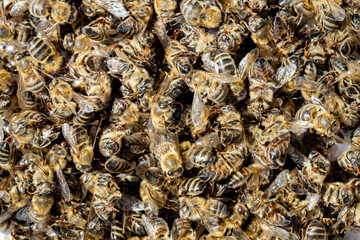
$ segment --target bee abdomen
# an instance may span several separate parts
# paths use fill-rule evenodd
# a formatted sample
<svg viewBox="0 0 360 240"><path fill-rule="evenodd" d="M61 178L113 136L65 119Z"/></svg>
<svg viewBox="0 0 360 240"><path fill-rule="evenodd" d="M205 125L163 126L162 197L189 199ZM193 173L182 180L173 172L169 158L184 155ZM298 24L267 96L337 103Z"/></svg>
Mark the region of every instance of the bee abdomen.
<svg viewBox="0 0 360 240"><path fill-rule="evenodd" d="M305 236L305 240L326 240L327 238L327 232L325 226L320 222L316 220L313 220L309 225L306 230Z"/></svg>
<svg viewBox="0 0 360 240"><path fill-rule="evenodd" d="M203 166L207 166L215 162L216 158L212 151L209 148L201 146L194 146L190 151L189 155L191 155L192 159L192 160L196 165Z"/></svg>
<svg viewBox="0 0 360 240"><path fill-rule="evenodd" d="M198 195L202 193L205 190L206 186L206 182L200 179L200 178L194 177L196 178L191 178L187 180L180 186L180 190L182 194L189 195Z"/></svg>
<svg viewBox="0 0 360 240"><path fill-rule="evenodd" d="M106 170L107 170L111 173L119 173L128 172L128 171L133 169L134 165L127 161L127 160L120 158L116 156L113 156L106 161L104 166Z"/></svg>
<svg viewBox="0 0 360 240"><path fill-rule="evenodd" d="M7 164L9 162L10 158L10 146L8 142L4 141L0 143L0 163L3 164Z"/></svg>
<svg viewBox="0 0 360 240"><path fill-rule="evenodd" d="M219 181L223 179L226 179L232 173L232 169L231 168L224 160L220 160L215 164L208 167L200 171L199 176L199 178L203 180L208 182L211 181Z"/></svg>
<svg viewBox="0 0 360 240"><path fill-rule="evenodd" d="M45 17L49 15L51 10L51 5L50 7L51 1L45 0L32 0L34 1L30 1L29 8L29 10L30 14L36 17Z"/></svg>
<svg viewBox="0 0 360 240"><path fill-rule="evenodd" d="M340 26L340 24L331 13L327 13L324 19L324 25L323 23L324 27L323 25L325 31L327 32L331 32L337 30Z"/></svg>
<svg viewBox="0 0 360 240"><path fill-rule="evenodd" d="M140 166L140 164L144 166L145 167L154 167L158 165L157 159L156 158L154 154L152 153L147 153L149 154L145 154L140 157L139 158L138 160Z"/></svg>
<svg viewBox="0 0 360 240"><path fill-rule="evenodd" d="M32 92L28 91L25 91L24 94L24 108L29 109L33 109L36 105L36 100L35 96Z"/></svg>
<svg viewBox="0 0 360 240"><path fill-rule="evenodd" d="M118 220L114 220L111 225L111 240L124 240L126 239L123 233L123 229L122 225Z"/></svg>
<svg viewBox="0 0 360 240"><path fill-rule="evenodd" d="M219 66L219 73L223 73L231 75L234 75L236 70L235 63L235 62L230 54L223 52L225 53L220 53L216 55L214 60L217 65Z"/></svg>
<svg viewBox="0 0 360 240"><path fill-rule="evenodd" d="M74 118L74 122L80 124L86 124L90 122L94 116L94 112L86 111L82 110L78 112L78 113Z"/></svg>
<svg viewBox="0 0 360 240"><path fill-rule="evenodd" d="M40 62L45 62L48 57L49 57L53 50L51 48L43 39L37 37L33 37L35 38L30 39L28 43L28 49L31 56L35 59Z"/></svg>
<svg viewBox="0 0 360 240"><path fill-rule="evenodd" d="M145 228L143 224L142 219L137 217L130 217L128 220L128 227L130 231L136 234L141 235L145 235L146 233Z"/></svg>

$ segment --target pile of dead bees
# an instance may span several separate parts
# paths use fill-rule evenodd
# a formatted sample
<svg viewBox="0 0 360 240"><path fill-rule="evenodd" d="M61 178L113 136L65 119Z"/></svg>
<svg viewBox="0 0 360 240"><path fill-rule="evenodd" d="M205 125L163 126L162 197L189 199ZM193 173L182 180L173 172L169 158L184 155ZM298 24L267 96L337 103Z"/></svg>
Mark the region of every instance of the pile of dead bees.
<svg viewBox="0 0 360 240"><path fill-rule="evenodd" d="M0 231L15 239L163 239L183 240L314 239L320 240L333 239L360 225L360 83L360 1L356 0L140 0L91 0L73 1L51 0L2 0L1 5L0 34Z"/></svg>

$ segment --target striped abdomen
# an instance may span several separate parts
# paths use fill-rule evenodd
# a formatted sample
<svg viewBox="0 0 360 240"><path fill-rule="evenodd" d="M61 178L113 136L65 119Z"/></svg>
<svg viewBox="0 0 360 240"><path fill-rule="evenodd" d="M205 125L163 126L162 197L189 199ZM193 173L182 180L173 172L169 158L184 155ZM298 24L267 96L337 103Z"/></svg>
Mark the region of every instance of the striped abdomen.
<svg viewBox="0 0 360 240"><path fill-rule="evenodd" d="M230 75L235 75L236 71L236 67L235 62L231 55L229 53L225 52L217 53L214 59L214 62L218 65L219 69L219 73L222 73Z"/></svg>
<svg viewBox="0 0 360 240"><path fill-rule="evenodd" d="M311 221L306 230L305 235L305 240L327 240L327 232L325 226L320 222L316 220L312 220L314 221Z"/></svg>
<svg viewBox="0 0 360 240"><path fill-rule="evenodd" d="M187 195L191 195L193 196L201 194L205 189L206 187L206 182L197 177L192 178L188 179L181 184L180 189L181 194Z"/></svg>
<svg viewBox="0 0 360 240"><path fill-rule="evenodd" d="M230 212L229 211L227 205L220 201L215 199L208 199L206 202L206 206L203 208L205 209L211 213L215 215L220 218L223 218L229 215Z"/></svg>
<svg viewBox="0 0 360 240"><path fill-rule="evenodd" d="M36 99L35 95L31 92L30 91L26 91L23 93L24 99L24 108L29 109L34 109L36 105Z"/></svg>
<svg viewBox="0 0 360 240"><path fill-rule="evenodd" d="M211 181L219 181L227 178L228 177L229 177L233 170L231 166L224 160L223 159L219 159L216 163L208 167L201 170L199 174L199 178L203 180L208 182Z"/></svg>
<svg viewBox="0 0 360 240"><path fill-rule="evenodd" d="M123 224L118 221L119 220L114 220L111 224L111 230L110 237L111 235L111 240L125 240L126 238L123 233Z"/></svg>
<svg viewBox="0 0 360 240"><path fill-rule="evenodd" d="M8 142L4 141L2 142L0 142L0 163L1 165L5 165L9 163L10 159L10 146Z"/></svg>
<svg viewBox="0 0 360 240"><path fill-rule="evenodd" d="M32 58L41 63L47 63L50 58L51 57L56 54L55 52L47 41L43 39L38 37L34 37L30 39L27 45L28 45L28 51Z"/></svg>
<svg viewBox="0 0 360 240"><path fill-rule="evenodd" d="M191 161L197 166L207 166L215 162L216 158L211 149L211 148L206 147L198 145L193 145L193 146L189 151L188 155Z"/></svg>
<svg viewBox="0 0 360 240"><path fill-rule="evenodd" d="M341 23L337 21L333 15L330 12L326 14L324 19L323 22L323 27L325 32L331 32L335 31L340 28Z"/></svg>
<svg viewBox="0 0 360 240"><path fill-rule="evenodd" d="M145 228L143 224L143 221L140 216L132 215L127 220L127 228L132 232L138 235L145 235L146 233Z"/></svg>
<svg viewBox="0 0 360 240"><path fill-rule="evenodd" d="M85 109L81 110L80 110L77 115L75 115L74 119L74 123L82 124L86 124L90 122L93 118L94 117L94 113L93 111L89 111Z"/></svg>
<svg viewBox="0 0 360 240"><path fill-rule="evenodd" d="M46 17L50 14L52 1L50 0L31 0L29 4L29 13L34 16L37 17L41 18L42 17Z"/></svg>

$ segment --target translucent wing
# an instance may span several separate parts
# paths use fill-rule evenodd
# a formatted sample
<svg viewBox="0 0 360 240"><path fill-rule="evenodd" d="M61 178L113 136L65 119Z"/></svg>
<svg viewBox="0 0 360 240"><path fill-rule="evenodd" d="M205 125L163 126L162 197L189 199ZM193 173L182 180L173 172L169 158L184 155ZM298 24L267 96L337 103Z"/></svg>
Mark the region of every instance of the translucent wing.
<svg viewBox="0 0 360 240"><path fill-rule="evenodd" d="M191 112L191 117L194 127L202 127L202 126L204 123L203 119L207 119L208 114L208 110L206 106L203 102L198 91L195 88Z"/></svg>
<svg viewBox="0 0 360 240"><path fill-rule="evenodd" d="M224 230L223 222L216 216L205 211L199 208L197 209L199 213L199 214L201 217L203 224L205 227L209 232L210 233L214 233L223 232Z"/></svg>
<svg viewBox="0 0 360 240"><path fill-rule="evenodd" d="M155 240L156 230L152 223L151 218L144 214L143 213L142 217L144 225L146 231L150 237L151 239Z"/></svg>
<svg viewBox="0 0 360 240"><path fill-rule="evenodd" d="M316 91L322 88L322 84L316 82L308 79L304 77L297 77L292 83L292 84L295 89L307 91Z"/></svg>
<svg viewBox="0 0 360 240"><path fill-rule="evenodd" d="M0 140L1 142L4 138L4 130L3 130L5 126L5 123L1 117L0 120Z"/></svg>
<svg viewBox="0 0 360 240"><path fill-rule="evenodd" d="M71 197L70 196L70 190L64 175L62 170L58 164L55 170L57 177L59 186L61 190L63 196L66 201L70 201Z"/></svg>
<svg viewBox="0 0 360 240"><path fill-rule="evenodd" d="M24 221L28 222L30 221L29 214L28 216L29 212L30 206L27 206L23 208L18 211L17 212L15 216L16 219L20 221Z"/></svg>
<svg viewBox="0 0 360 240"><path fill-rule="evenodd" d="M233 236L237 239L247 240L251 240L250 239L240 227L237 227L233 229L232 236Z"/></svg>
<svg viewBox="0 0 360 240"><path fill-rule="evenodd" d="M87 113L94 112L94 109L92 105L88 102L80 102L79 105L80 110L81 110Z"/></svg>
<svg viewBox="0 0 360 240"><path fill-rule="evenodd" d="M123 18L129 16L129 15L123 4L124 3L120 0L95 0L95 3L102 7L103 8L107 11L114 15L115 17L119 18Z"/></svg>
<svg viewBox="0 0 360 240"><path fill-rule="evenodd" d="M203 61L204 65L204 69L211 72L215 73L219 73L219 68L218 64L217 64L213 61L209 59L204 59Z"/></svg>
<svg viewBox="0 0 360 240"><path fill-rule="evenodd" d="M148 206L152 213L154 213L154 215L158 216L159 214L159 208L155 201L152 199L148 199Z"/></svg>
<svg viewBox="0 0 360 240"><path fill-rule="evenodd" d="M279 3L280 6L286 6L291 5L295 2L297 1L295 0L280 0Z"/></svg>
<svg viewBox="0 0 360 240"><path fill-rule="evenodd" d="M309 203L307 207L308 211L310 211L314 209L317 205L320 200L321 195L321 191L318 191L320 192L314 194L308 193L307 198L306 196L306 200L309 200Z"/></svg>
<svg viewBox="0 0 360 240"><path fill-rule="evenodd" d="M123 193L122 196L118 201L120 209L124 211L142 211L144 210L144 206L142 202L138 199L134 197Z"/></svg>
<svg viewBox="0 0 360 240"><path fill-rule="evenodd" d="M279 174L278 175L270 185L267 190L268 192L272 194L276 194L279 190L281 188L285 186L290 180L289 170L287 169L285 170L284 170Z"/></svg>
<svg viewBox="0 0 360 240"><path fill-rule="evenodd" d="M184 159L185 169L188 170L192 169L194 166L194 164L191 158L186 155Z"/></svg>
<svg viewBox="0 0 360 240"><path fill-rule="evenodd" d="M154 28L154 30L161 43L165 49L170 45L171 41L171 40L167 34L166 26L160 21L156 21Z"/></svg>
<svg viewBox="0 0 360 240"><path fill-rule="evenodd" d="M24 109L25 103L23 102L25 102L23 94L25 91L24 80L22 75L20 74L19 73L18 86L17 91L16 96L17 94L18 101L20 108Z"/></svg>
<svg viewBox="0 0 360 240"><path fill-rule="evenodd" d="M345 10L338 5L334 0L326 0L328 1L331 12L336 20L341 22L342 21L345 19L346 14Z"/></svg>
<svg viewBox="0 0 360 240"><path fill-rule="evenodd" d="M5 202L9 202L11 200L11 196L10 195L7 191L3 190L0 190L0 199L1 199Z"/></svg>
<svg viewBox="0 0 360 240"><path fill-rule="evenodd" d="M164 96L168 90L170 85L174 79L172 75L167 75L162 82L159 89L157 94L156 95L154 99L154 101L157 101L160 96Z"/></svg>
<svg viewBox="0 0 360 240"><path fill-rule="evenodd" d="M78 157L80 157L79 149L78 140L77 136L75 135L71 125L68 123L64 123L62 127L62 132L65 139L71 147L74 150Z"/></svg>
<svg viewBox="0 0 360 240"><path fill-rule="evenodd" d="M57 91L56 92L56 96L59 96L70 109L74 115L75 113L76 115L76 111L75 107L76 105L67 99L61 92Z"/></svg>
<svg viewBox="0 0 360 240"><path fill-rule="evenodd" d="M28 196L24 198L19 200L11 205L9 208L0 215L0 223L1 223L7 220L11 217L13 213L26 206L30 200L31 197Z"/></svg>
<svg viewBox="0 0 360 240"><path fill-rule="evenodd" d="M311 100L313 103L318 105L322 108L324 109L322 110L326 111L323 107L323 104L321 100L313 95L311 95Z"/></svg>
<svg viewBox="0 0 360 240"><path fill-rule="evenodd" d="M10 11L10 15L14 17L19 16L20 16L25 13L28 9L28 5L29 5L28 1L17 1L13 6Z"/></svg>
<svg viewBox="0 0 360 240"><path fill-rule="evenodd" d="M276 80L278 83L277 88L280 88L288 82L295 73L297 69L297 65L293 63L292 63L287 66L278 68L275 75Z"/></svg>
<svg viewBox="0 0 360 240"><path fill-rule="evenodd" d="M290 153L289 154L290 159L296 163L299 167L306 167L307 165L310 161L306 156L302 154L299 150L293 149L294 151Z"/></svg>
<svg viewBox="0 0 360 240"><path fill-rule="evenodd" d="M263 231L268 237L270 240L270 237L275 236L283 240L286 240L290 239L290 234L285 230L279 227L274 226L267 223L266 222L259 219L258 220L260 223L261 227Z"/></svg>
<svg viewBox="0 0 360 240"><path fill-rule="evenodd" d="M208 75L211 80L216 81L222 83L230 83L239 82L241 79L237 76L230 75L222 73L209 73Z"/></svg>
<svg viewBox="0 0 360 240"><path fill-rule="evenodd" d="M306 121L298 120L294 122L294 123L303 128L310 129L310 128L314 128L314 124L310 122Z"/></svg>
<svg viewBox="0 0 360 240"><path fill-rule="evenodd" d="M259 50L256 48L251 51L240 61L238 69L239 69L239 73L240 81L243 81L248 75L252 67L259 55Z"/></svg>
<svg viewBox="0 0 360 240"><path fill-rule="evenodd" d="M196 144L202 146L206 146L212 148L217 146L221 143L219 137L218 133L214 132L210 133L209 133L202 137L198 139L195 143Z"/></svg>

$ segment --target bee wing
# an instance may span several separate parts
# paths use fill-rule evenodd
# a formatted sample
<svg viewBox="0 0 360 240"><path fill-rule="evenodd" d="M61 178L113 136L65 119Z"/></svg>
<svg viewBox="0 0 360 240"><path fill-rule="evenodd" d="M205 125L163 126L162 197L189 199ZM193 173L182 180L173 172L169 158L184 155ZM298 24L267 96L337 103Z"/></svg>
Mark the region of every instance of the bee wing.
<svg viewBox="0 0 360 240"><path fill-rule="evenodd" d="M125 61L130 63L137 69L141 72L144 72L142 68L141 68L131 59L120 49L116 48L115 50L114 48L114 51L119 58Z"/></svg>
<svg viewBox="0 0 360 240"><path fill-rule="evenodd" d="M238 69L239 69L239 74L240 80L238 81L242 81L246 78L252 67L259 55L259 49L256 48L251 51L240 61Z"/></svg>
<svg viewBox="0 0 360 240"><path fill-rule="evenodd" d="M81 110L88 113L90 112L94 112L94 109L92 105L87 102L80 102L79 105L80 110Z"/></svg>
<svg viewBox="0 0 360 240"><path fill-rule="evenodd" d="M107 11L114 15L115 17L119 18L123 18L129 16L129 14L127 10L125 8L122 0L95 0L95 3L102 7L103 8Z"/></svg>
<svg viewBox="0 0 360 240"><path fill-rule="evenodd" d="M292 122L298 126L298 127L303 128L309 129L310 128L314 128L314 124L310 122L306 121L298 120L294 122ZM289 130L293 130L295 129L291 129Z"/></svg>
<svg viewBox="0 0 360 240"><path fill-rule="evenodd" d="M190 157L186 156L184 159L185 169L188 170L192 169L194 166L194 164Z"/></svg>
<svg viewBox="0 0 360 240"><path fill-rule="evenodd" d="M280 0L279 3L280 6L286 6L291 5L295 2L297 1L295 0Z"/></svg>
<svg viewBox="0 0 360 240"><path fill-rule="evenodd" d="M195 89L194 94L191 111L191 118L194 125L194 127L200 126L202 123L201 119L207 118L208 112L207 106L204 103L200 97L200 96L199 92Z"/></svg>
<svg viewBox="0 0 360 240"><path fill-rule="evenodd" d="M0 120L0 141L3 141L4 137L4 131L5 123L1 117Z"/></svg>
<svg viewBox="0 0 360 240"><path fill-rule="evenodd" d="M154 99L154 101L157 101L160 96L162 96L166 95L167 90L168 90L170 85L174 79L173 76L169 75L167 75L162 82L159 89L157 94L156 95Z"/></svg>
<svg viewBox="0 0 360 240"><path fill-rule="evenodd" d="M277 69L275 76L276 80L278 84L278 85L275 87L280 88L290 80L291 78L295 73L297 69L297 65L293 63L292 63L285 67L281 67Z"/></svg>
<svg viewBox="0 0 360 240"><path fill-rule="evenodd" d="M71 197L70 196L70 190L64 175L62 170L58 164L55 169L55 170L57 177L59 186L61 190L63 196L66 201L70 201Z"/></svg>
<svg viewBox="0 0 360 240"><path fill-rule="evenodd" d="M340 22L344 20L346 15L346 14L345 10L338 5L334 0L327 0L329 4L330 10L336 20Z"/></svg>
<svg viewBox="0 0 360 240"><path fill-rule="evenodd" d="M15 216L16 219L20 221L24 221L28 222L30 221L29 214L30 206L27 206L23 208L18 211L17 212Z"/></svg>
<svg viewBox="0 0 360 240"><path fill-rule="evenodd" d="M25 13L28 9L28 7L29 3L26 1L17 1L13 6L10 11L10 15L14 17L20 16Z"/></svg>
<svg viewBox="0 0 360 240"><path fill-rule="evenodd" d="M293 85L295 89L307 91L316 91L322 88L322 84L316 82L308 79L304 77L300 76L293 81L292 85Z"/></svg>
<svg viewBox="0 0 360 240"><path fill-rule="evenodd" d="M68 107L69 107L73 114L76 114L77 113L75 108L76 106L76 104L71 102L71 101L66 98L61 92L57 91L56 90L56 95L60 97Z"/></svg>
<svg viewBox="0 0 360 240"><path fill-rule="evenodd" d="M204 227L211 233L223 232L223 227L224 229L223 223L218 217L212 214L209 214L208 212L201 209L198 209L199 214L201 217Z"/></svg>
<svg viewBox="0 0 360 240"><path fill-rule="evenodd" d="M230 75L222 73L208 73L209 78L214 81L216 81L222 83L230 83L239 82L241 79L237 76Z"/></svg>
<svg viewBox="0 0 360 240"><path fill-rule="evenodd" d="M208 72L219 73L219 68L218 64L217 64L213 61L209 59L204 59L203 61L205 70L210 71Z"/></svg>
<svg viewBox="0 0 360 240"><path fill-rule="evenodd" d="M19 105L21 109L23 109L25 105L24 100L25 102L23 94L25 91L24 80L22 75L20 73L19 75L18 82L18 86L16 95L17 95Z"/></svg>
<svg viewBox="0 0 360 240"><path fill-rule="evenodd" d="M305 200L301 201L295 208L290 211L289 212L289 216L292 217L296 215L306 208L307 208L309 204L309 200Z"/></svg>
<svg viewBox="0 0 360 240"><path fill-rule="evenodd" d="M167 34L167 32L165 24L158 20L155 24L154 27L155 34L156 34L161 43L165 49L170 45L171 41L170 37Z"/></svg>
<svg viewBox="0 0 360 240"><path fill-rule="evenodd" d="M0 190L0 199L1 199L6 202L9 202L11 200L11 196L10 195L7 191L3 190Z"/></svg>
<svg viewBox="0 0 360 240"><path fill-rule="evenodd" d="M147 233L150 237L153 240L155 240L156 229L155 226L154 227L151 221L151 218L148 216L144 214L142 214L142 218L144 225L145 229Z"/></svg>
<svg viewBox="0 0 360 240"><path fill-rule="evenodd" d="M321 191L318 191L318 192L314 194L308 193L308 194L306 198L306 200L309 200L309 204L307 206L308 211L310 211L315 208L320 200L321 195Z"/></svg>
<svg viewBox="0 0 360 240"><path fill-rule="evenodd" d="M276 194L280 188L284 187L290 180L289 170L288 169L281 171L278 175L270 185L266 191L272 194Z"/></svg>
<svg viewBox="0 0 360 240"><path fill-rule="evenodd" d="M319 105L324 111L326 111L323 106L323 102L318 98L313 95L311 95L311 99L312 103Z"/></svg>
<svg viewBox="0 0 360 240"><path fill-rule="evenodd" d="M233 229L232 236L233 236L237 239L247 240L251 240L250 239L246 234L240 227L237 227Z"/></svg>
<svg viewBox="0 0 360 240"><path fill-rule="evenodd" d="M302 168L302 167L306 167L310 161L309 159L298 150L294 148L293 148L291 153L289 153L289 156L291 160L295 162L298 166Z"/></svg>
<svg viewBox="0 0 360 240"><path fill-rule="evenodd" d="M138 199L132 196L123 193L122 196L118 201L120 209L124 211L142 211L144 210L144 206L142 202Z"/></svg>
<svg viewBox="0 0 360 240"><path fill-rule="evenodd" d="M289 233L285 230L279 227L274 226L269 224L262 220L258 218L257 219L259 222L264 233L270 238L271 236L275 236L281 238L279 239L287 240L291 238L290 233Z"/></svg>
<svg viewBox="0 0 360 240"><path fill-rule="evenodd" d="M7 220L11 217L13 213L26 206L32 197L28 196L24 198L19 200L11 205L7 210L2 213L1 212L0 219L0 223L1 223Z"/></svg>
<svg viewBox="0 0 360 240"><path fill-rule="evenodd" d="M69 123L64 123L62 127L62 133L65 139L72 148L76 153L79 157L79 152L78 141L77 137L74 134L72 130L71 132L71 127Z"/></svg>

